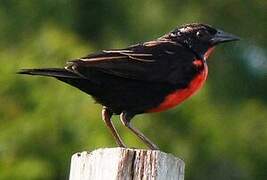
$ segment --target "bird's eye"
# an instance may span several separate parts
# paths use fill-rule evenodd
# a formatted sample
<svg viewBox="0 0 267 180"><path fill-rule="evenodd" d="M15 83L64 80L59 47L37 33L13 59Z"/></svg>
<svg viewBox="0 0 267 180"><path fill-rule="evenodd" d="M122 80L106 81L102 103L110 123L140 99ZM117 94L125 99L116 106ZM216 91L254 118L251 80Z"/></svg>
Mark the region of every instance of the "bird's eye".
<svg viewBox="0 0 267 180"><path fill-rule="evenodd" d="M199 30L196 34L198 37L201 36L201 32Z"/></svg>
<svg viewBox="0 0 267 180"><path fill-rule="evenodd" d="M202 39L206 39L208 37L209 33L206 31L200 30L202 31L197 31L196 36L198 37L196 38Z"/></svg>

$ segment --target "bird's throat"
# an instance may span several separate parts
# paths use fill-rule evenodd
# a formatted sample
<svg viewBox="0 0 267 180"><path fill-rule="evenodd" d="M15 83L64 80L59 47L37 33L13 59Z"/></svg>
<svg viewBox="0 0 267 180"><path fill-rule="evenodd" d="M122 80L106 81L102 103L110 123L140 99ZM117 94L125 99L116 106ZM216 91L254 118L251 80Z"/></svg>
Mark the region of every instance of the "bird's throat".
<svg viewBox="0 0 267 180"><path fill-rule="evenodd" d="M208 58L214 50L215 47L210 47L206 52L204 55L204 60L207 60Z"/></svg>

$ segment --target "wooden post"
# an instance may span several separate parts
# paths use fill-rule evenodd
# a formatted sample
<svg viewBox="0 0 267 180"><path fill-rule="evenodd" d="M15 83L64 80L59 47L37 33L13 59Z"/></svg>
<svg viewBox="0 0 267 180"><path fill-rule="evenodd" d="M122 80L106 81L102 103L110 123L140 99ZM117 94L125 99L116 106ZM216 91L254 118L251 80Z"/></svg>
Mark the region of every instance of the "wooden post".
<svg viewBox="0 0 267 180"><path fill-rule="evenodd" d="M165 153L157 150L147 150L137 149L121 148L108 148L98 149L92 152L85 152L77 153L72 156L71 162L70 175L69 180L184 180L184 162L170 154Z"/></svg>

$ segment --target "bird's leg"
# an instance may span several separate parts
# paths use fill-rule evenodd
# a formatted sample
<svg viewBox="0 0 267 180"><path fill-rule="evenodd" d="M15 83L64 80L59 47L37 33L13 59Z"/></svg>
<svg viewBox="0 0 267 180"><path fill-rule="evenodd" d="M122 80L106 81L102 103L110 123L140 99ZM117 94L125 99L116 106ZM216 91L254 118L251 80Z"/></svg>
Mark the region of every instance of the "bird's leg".
<svg viewBox="0 0 267 180"><path fill-rule="evenodd" d="M111 119L112 114L111 113L108 109L109 108L103 107L102 112L102 118L104 121L106 125L110 130L112 134L115 139L118 146L121 147L126 147L126 146L122 140L120 136L114 126Z"/></svg>
<svg viewBox="0 0 267 180"><path fill-rule="evenodd" d="M127 113L126 112L122 112L120 115L120 119L122 123L136 135L151 149L154 150L158 150L159 148L150 140L141 132L136 128L132 126L131 122L130 121L132 117L131 116L127 116Z"/></svg>

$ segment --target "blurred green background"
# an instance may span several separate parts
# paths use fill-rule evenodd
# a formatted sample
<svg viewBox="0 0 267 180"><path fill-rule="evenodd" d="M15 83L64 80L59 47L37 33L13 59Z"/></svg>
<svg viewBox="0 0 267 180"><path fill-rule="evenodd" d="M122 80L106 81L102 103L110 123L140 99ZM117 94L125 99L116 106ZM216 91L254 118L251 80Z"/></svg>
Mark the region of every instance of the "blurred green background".
<svg viewBox="0 0 267 180"><path fill-rule="evenodd" d="M68 178L70 158L73 153L85 150L91 150L102 147L114 147L115 143L101 119L101 106L96 104L89 96L65 84L50 78L21 76L14 73L21 68L46 67L64 67L65 61L88 54L101 49L118 48L159 37L179 25L192 22L200 22L207 23L242 37L242 41L219 46L216 51L209 59L209 78L203 89L195 96L178 107L163 113L149 114L137 116L133 122L138 127L160 147L162 151L169 152L183 159L186 163L186 180L265 180L267 176L267 32L267 0L210 0L196 1L160 0L51 0L0 0L0 7L0 180L63 180ZM114 117L117 127L129 146L144 148L143 144L119 123L118 117Z"/></svg>

